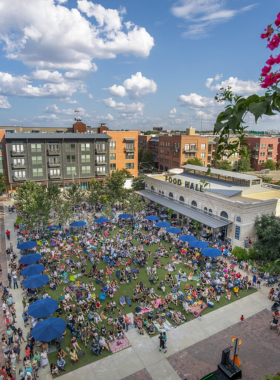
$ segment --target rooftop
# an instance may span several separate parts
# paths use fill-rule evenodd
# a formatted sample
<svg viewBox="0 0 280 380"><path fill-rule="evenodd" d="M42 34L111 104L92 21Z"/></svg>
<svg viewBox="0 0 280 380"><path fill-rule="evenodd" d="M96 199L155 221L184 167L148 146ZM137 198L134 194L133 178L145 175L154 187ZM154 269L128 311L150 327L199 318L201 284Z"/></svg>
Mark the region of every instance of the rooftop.
<svg viewBox="0 0 280 380"><path fill-rule="evenodd" d="M212 174L219 175L225 177L229 177L244 180L249 180L258 179L258 177L254 175L252 175L236 172L211 168L211 173L207 175L207 171L210 169L208 167L204 167L200 166L187 164L181 167L186 171L191 170L198 172L201 172L206 173L207 176L210 176Z"/></svg>
<svg viewBox="0 0 280 380"><path fill-rule="evenodd" d="M111 137L106 134L100 133L54 133L20 133L14 132L16 133L7 133L5 136L6 140L31 139L53 139L57 140L58 139L76 139L74 140L82 139L86 140L87 139L94 139L107 140L111 138Z"/></svg>

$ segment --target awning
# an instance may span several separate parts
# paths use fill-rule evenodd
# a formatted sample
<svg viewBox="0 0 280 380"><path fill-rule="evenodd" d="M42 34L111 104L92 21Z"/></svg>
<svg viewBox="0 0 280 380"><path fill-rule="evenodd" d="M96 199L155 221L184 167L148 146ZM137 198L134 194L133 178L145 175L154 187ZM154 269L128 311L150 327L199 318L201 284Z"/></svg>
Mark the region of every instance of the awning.
<svg viewBox="0 0 280 380"><path fill-rule="evenodd" d="M183 215L199 222L211 228L219 228L233 223L232 221L219 219L212 216L206 214L202 211L199 211L183 204L167 198L163 196L158 195L146 190L140 190L142 191L137 191L137 195L138 194L154 202L158 203L167 208L169 208Z"/></svg>
<svg viewBox="0 0 280 380"><path fill-rule="evenodd" d="M125 141L135 141L138 139L134 138L124 138Z"/></svg>

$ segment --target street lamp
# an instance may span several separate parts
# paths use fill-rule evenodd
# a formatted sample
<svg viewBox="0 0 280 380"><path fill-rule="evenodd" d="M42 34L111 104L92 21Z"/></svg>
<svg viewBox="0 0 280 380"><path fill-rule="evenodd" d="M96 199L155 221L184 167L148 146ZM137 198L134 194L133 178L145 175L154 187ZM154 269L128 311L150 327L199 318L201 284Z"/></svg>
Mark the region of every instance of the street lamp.
<svg viewBox="0 0 280 380"><path fill-rule="evenodd" d="M203 111L201 111L201 134L202 132L202 117ZM201 109L205 107L203 106L201 106Z"/></svg>
<svg viewBox="0 0 280 380"><path fill-rule="evenodd" d="M77 173L72 173L72 184L74 181L74 177L76 174Z"/></svg>

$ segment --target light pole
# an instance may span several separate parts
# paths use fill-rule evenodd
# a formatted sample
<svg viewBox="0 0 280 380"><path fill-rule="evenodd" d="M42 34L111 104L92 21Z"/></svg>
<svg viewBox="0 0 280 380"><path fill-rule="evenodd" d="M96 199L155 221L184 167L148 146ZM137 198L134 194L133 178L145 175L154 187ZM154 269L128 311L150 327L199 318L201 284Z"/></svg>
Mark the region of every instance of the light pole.
<svg viewBox="0 0 280 380"><path fill-rule="evenodd" d="M201 110L201 134L202 132L202 115L203 111ZM201 109L204 108L204 106L201 106Z"/></svg>
<svg viewBox="0 0 280 380"><path fill-rule="evenodd" d="M74 181L74 177L76 174L77 173L72 173L72 184Z"/></svg>

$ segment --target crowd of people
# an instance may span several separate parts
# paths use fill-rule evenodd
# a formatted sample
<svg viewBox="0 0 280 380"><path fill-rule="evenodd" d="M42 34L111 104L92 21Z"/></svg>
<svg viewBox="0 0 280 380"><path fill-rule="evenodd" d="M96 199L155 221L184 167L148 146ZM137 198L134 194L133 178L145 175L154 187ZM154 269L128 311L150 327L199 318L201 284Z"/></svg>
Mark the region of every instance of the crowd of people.
<svg viewBox="0 0 280 380"><path fill-rule="evenodd" d="M160 347L166 350L167 337L165 332L190 319L190 315L200 318L204 308L216 306L224 297L229 303L233 297L239 298L241 293L260 286L262 279L245 262L239 263L231 253L231 247L221 241L215 242L224 254L216 259L209 259L201 254L200 250L192 249L175 235L166 233L165 229L156 228L153 222L146 220L144 216L160 214L154 204L148 204L147 209L134 218L123 220L117 217L120 206L114 206L113 211L116 215L106 224L94 223L95 213L101 211L101 206L82 205L73 209L73 219L88 221L84 228L74 229L70 227L65 229L30 231L15 223L14 228L18 243L34 239L38 242L37 246L29 252L37 252L41 254L41 261L50 280L47 285L39 289L23 289L23 310L22 319L24 326L30 330L26 337L21 328L16 327L16 311L10 289L21 286L23 265L17 262L18 253L11 243L6 252L9 264L8 285L1 284L3 303L2 308L7 327L7 333L2 335L3 349L6 361L0 372L3 379L10 379L23 351L24 356L19 374L19 379L37 379L39 368L48 365L48 343L34 341L31 331L39 321L28 314L28 306L39 299L48 297L58 299L59 306L54 316L59 316L65 320L67 327L62 337L57 338L57 358L50 363L52 375L59 375L67 369L67 365L80 361L80 355L85 353L98 356L105 352L111 352L111 344L125 338L125 331L134 326L141 334L153 335L159 330ZM191 234L187 226L183 226L183 233ZM241 275L241 269L247 271L246 275ZM55 209L54 216L50 222L55 222ZM171 224L176 225L175 218Z"/></svg>

